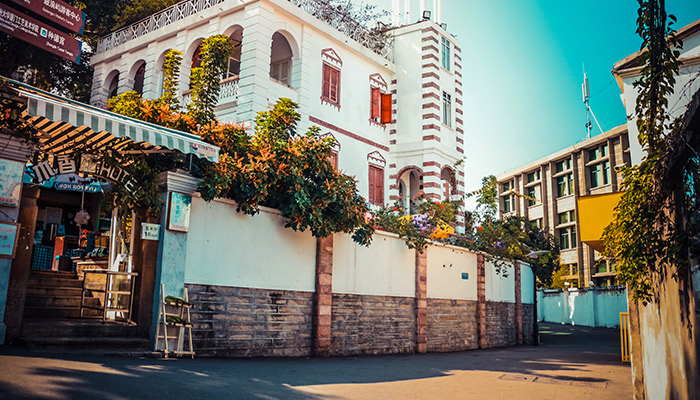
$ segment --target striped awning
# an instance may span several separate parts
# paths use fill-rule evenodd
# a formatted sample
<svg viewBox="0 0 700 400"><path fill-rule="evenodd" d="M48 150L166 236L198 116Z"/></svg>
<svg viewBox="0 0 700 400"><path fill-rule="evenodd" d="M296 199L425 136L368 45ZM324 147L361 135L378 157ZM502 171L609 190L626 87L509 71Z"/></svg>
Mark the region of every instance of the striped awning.
<svg viewBox="0 0 700 400"><path fill-rule="evenodd" d="M52 153L71 153L71 149L86 146L97 150L107 147L117 150L136 145L144 151L157 150L175 150L207 159L213 162L218 162L219 147L203 142L199 136L163 127L113 113L96 107L64 98L12 80L8 80L11 86L18 91L20 96L27 99L26 117L44 134L40 141L41 150Z"/></svg>

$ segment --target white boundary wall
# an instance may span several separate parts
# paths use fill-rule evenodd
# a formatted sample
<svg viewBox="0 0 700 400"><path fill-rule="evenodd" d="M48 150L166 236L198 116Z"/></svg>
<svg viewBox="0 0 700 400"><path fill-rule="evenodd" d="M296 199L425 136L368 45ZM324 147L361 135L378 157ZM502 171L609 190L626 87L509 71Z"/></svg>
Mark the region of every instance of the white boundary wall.
<svg viewBox="0 0 700 400"><path fill-rule="evenodd" d="M185 251L185 283L194 284L313 292L315 288L316 239L308 232L296 232L284 227L284 220L278 212L263 207L258 215L252 217L235 211L236 203L226 200L215 200L207 203L198 196L193 196L190 228L184 248L177 251ZM385 296L415 297L416 287L415 250L407 248L404 240L393 233L376 232L369 247L357 245L348 234L334 234L333 263L333 293ZM459 247L435 244L425 250L427 258L427 298L477 301L477 254ZM506 268L507 276L497 275L493 264L486 262L485 275L486 301L515 303L514 270L511 262ZM523 262L521 269L521 295L523 304L532 304L533 280L531 268Z"/></svg>
<svg viewBox="0 0 700 400"><path fill-rule="evenodd" d="M333 268L333 276L332 289L334 293L411 297L415 297L415 253L413 249L408 249L404 241L396 235L384 232L376 232L369 247L357 245L348 234L334 234Z"/></svg>
<svg viewBox="0 0 700 400"><path fill-rule="evenodd" d="M433 298L467 300L477 301L477 255L466 250L451 246L436 246L430 246L427 250L427 298ZM462 273L468 274L467 279L463 279Z"/></svg>
<svg viewBox="0 0 700 400"><path fill-rule="evenodd" d="M315 263L316 241L309 232L298 232L284 228L284 220L276 211L262 208L260 214L252 217L236 211L235 202L223 200L215 200L208 203L196 196L192 200L192 206L187 246L185 282L191 284L215 285L283 290L315 291Z"/></svg>
<svg viewBox="0 0 700 400"><path fill-rule="evenodd" d="M499 302L515 302L515 276L513 267L511 263L507 263L499 275L496 271L496 268L492 262L486 261L485 264L485 273L486 283L485 287L486 291L486 301Z"/></svg>
<svg viewBox="0 0 700 400"><path fill-rule="evenodd" d="M535 281L533 268L528 264L521 262L521 302L524 304L534 304L535 286Z"/></svg>
<svg viewBox="0 0 700 400"><path fill-rule="evenodd" d="M537 294L538 298L538 321L595 327L619 327L619 312L627 312L627 298L626 289L622 287L599 288L595 288L560 290L538 290Z"/></svg>

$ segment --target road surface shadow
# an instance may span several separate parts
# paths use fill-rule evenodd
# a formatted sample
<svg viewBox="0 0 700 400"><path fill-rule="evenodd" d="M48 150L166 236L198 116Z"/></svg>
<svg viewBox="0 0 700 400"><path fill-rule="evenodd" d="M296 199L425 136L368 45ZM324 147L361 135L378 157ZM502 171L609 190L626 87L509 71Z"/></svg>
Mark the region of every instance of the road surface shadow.
<svg viewBox="0 0 700 400"><path fill-rule="evenodd" d="M191 359L141 359L31 352L23 349L0 347L0 366L4 373L0 377L0 397L18 399L55 398L81 398L130 399L165 398L300 399L331 399L327 396L319 397L294 389L303 386L318 385L391 382L448 376L460 371L487 371L526 375L556 382L576 381L606 384L607 379L576 376L588 372L586 364L609 365L620 365L619 350L619 335L618 331L541 324L543 346L525 346L447 353L409 354L341 357L324 359L314 358Z"/></svg>

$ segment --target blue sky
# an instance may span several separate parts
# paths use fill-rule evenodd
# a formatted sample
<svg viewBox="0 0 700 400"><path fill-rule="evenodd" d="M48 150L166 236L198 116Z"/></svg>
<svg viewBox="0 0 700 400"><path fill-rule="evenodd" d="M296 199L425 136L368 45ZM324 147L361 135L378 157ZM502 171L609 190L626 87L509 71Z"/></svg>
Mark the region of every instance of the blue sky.
<svg viewBox="0 0 700 400"><path fill-rule="evenodd" d="M642 40L635 34L638 3L633 0L598 0L576 1L548 0L443 0L443 21L448 24L448 31L461 41L464 94L466 171L467 191L479 189L482 176L491 174L498 175L574 144L585 138L585 109L582 102L581 87L584 66L590 82L590 105L604 130L626 123L625 111L620 100L620 91L610 71L614 63L638 50ZM700 18L700 0L666 0L667 10L678 18L676 30ZM391 0L381 0L381 6L390 8ZM601 134L595 124L591 135ZM412 7L418 9L416 0Z"/></svg>

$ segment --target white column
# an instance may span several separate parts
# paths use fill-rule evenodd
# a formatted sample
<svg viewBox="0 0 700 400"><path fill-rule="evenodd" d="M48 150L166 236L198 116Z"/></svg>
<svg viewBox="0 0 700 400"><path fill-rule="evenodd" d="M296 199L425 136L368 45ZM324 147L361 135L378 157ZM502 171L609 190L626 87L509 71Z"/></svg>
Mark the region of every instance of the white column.
<svg viewBox="0 0 700 400"><path fill-rule="evenodd" d="M423 13L425 9L425 0L420 0L419 5L419 19L423 20Z"/></svg>
<svg viewBox="0 0 700 400"><path fill-rule="evenodd" d="M156 65L157 61L156 48L157 43L153 42L148 45L147 50L147 54L145 59L146 65L143 88L143 98L150 99L156 99L160 96L159 89L159 85L160 75L158 66Z"/></svg>
<svg viewBox="0 0 700 400"><path fill-rule="evenodd" d="M392 25L394 26L398 26L400 22L399 17L400 19L400 1L398 0L392 0L392 7L391 11L392 15Z"/></svg>

